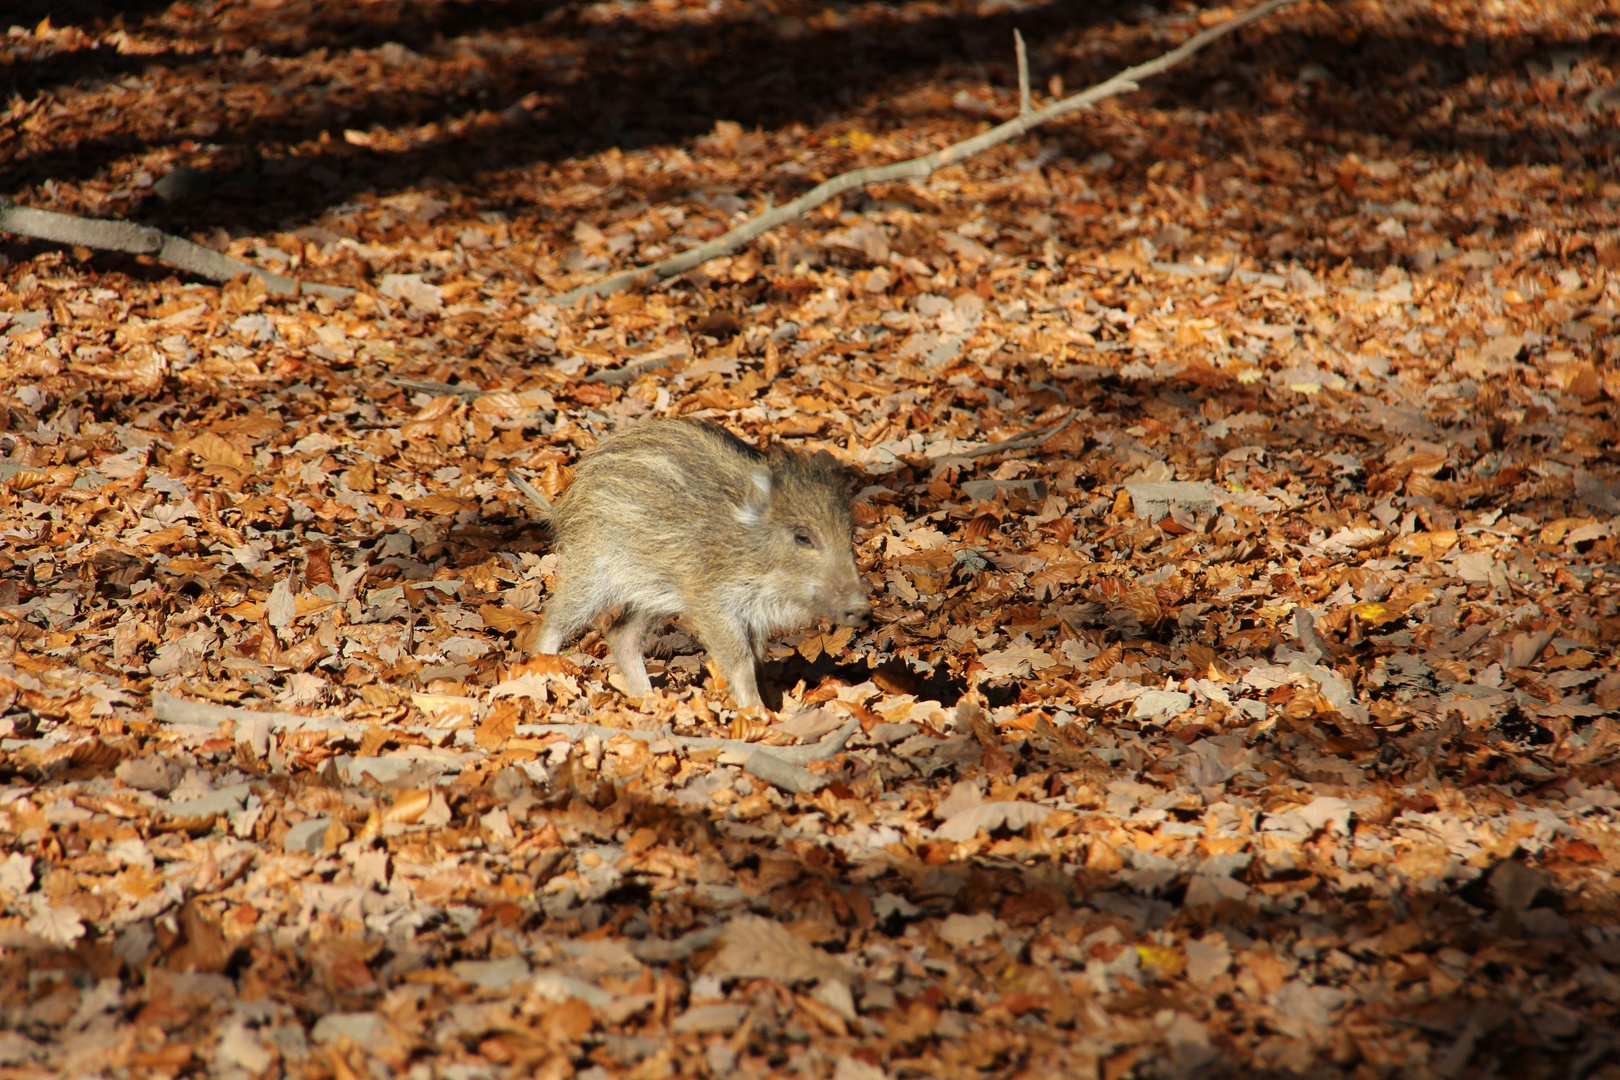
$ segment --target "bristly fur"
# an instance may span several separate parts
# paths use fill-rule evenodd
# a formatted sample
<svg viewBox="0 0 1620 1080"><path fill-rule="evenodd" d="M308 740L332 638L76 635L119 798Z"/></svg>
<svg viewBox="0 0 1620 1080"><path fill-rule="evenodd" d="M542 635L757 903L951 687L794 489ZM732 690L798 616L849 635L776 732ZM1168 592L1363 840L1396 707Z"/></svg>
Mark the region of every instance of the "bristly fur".
<svg viewBox="0 0 1620 1080"><path fill-rule="evenodd" d="M574 481L548 513L560 561L558 588L547 604L539 648L555 653L567 639L603 612L618 612L606 638L633 694L651 690L641 655L645 633L671 618L684 617L725 675L740 706L758 704L757 666L770 637L822 617L859 625L871 614L852 553L851 485L846 473L832 462L782 449L757 450L722 428L701 422L676 420L645 422L607 439L579 462Z"/></svg>

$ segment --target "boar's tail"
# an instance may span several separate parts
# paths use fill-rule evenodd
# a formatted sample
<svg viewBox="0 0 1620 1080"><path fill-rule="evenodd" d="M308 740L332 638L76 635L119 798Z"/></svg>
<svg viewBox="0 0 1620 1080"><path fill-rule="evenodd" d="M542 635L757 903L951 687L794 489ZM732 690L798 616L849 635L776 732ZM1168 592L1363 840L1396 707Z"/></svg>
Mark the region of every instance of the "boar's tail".
<svg viewBox="0 0 1620 1080"><path fill-rule="evenodd" d="M553 516L553 509L551 505L543 494L514 471L508 471L506 475L507 480L519 491L529 499L539 510L543 519L549 524Z"/></svg>

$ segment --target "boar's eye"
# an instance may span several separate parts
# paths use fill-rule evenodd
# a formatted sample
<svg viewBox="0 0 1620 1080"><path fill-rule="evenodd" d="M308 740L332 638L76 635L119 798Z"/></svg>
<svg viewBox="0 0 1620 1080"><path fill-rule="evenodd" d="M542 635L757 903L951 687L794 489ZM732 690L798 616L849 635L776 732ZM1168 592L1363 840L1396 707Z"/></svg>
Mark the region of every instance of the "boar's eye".
<svg viewBox="0 0 1620 1080"><path fill-rule="evenodd" d="M808 530L801 528L794 530L794 538L797 544L804 548L815 549L817 545L813 536Z"/></svg>

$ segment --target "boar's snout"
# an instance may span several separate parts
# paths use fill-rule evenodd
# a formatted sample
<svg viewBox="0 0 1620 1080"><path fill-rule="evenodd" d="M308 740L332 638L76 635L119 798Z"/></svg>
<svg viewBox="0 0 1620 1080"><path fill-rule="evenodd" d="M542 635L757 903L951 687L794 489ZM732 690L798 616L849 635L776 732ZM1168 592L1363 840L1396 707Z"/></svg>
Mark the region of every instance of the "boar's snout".
<svg viewBox="0 0 1620 1080"><path fill-rule="evenodd" d="M841 624L858 628L865 626L871 617L872 611L871 605L864 597L857 594L847 599L837 619Z"/></svg>

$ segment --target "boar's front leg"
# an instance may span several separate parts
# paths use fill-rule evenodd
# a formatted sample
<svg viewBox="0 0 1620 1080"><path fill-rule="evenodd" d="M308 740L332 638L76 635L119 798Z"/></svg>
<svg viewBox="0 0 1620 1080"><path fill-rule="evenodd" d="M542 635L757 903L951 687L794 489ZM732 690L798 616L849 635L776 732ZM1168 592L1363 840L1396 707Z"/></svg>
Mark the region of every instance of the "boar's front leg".
<svg viewBox="0 0 1620 1080"><path fill-rule="evenodd" d="M558 654L566 641L592 621L601 609L600 599L593 590L581 587L578 581L570 577L565 579L546 604L537 644L537 652L545 654Z"/></svg>
<svg viewBox="0 0 1620 1080"><path fill-rule="evenodd" d="M758 683L758 656L747 630L722 615L711 612L693 612L690 620L714 663L729 684L732 695L740 709L762 704Z"/></svg>

